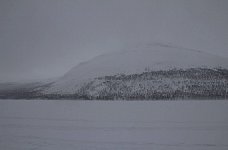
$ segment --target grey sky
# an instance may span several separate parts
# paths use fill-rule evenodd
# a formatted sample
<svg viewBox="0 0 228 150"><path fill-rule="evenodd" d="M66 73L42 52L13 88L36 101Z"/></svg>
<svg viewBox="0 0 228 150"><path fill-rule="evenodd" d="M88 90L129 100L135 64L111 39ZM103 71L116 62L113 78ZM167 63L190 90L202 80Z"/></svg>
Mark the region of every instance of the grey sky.
<svg viewBox="0 0 228 150"><path fill-rule="evenodd" d="M85 61L100 54L122 49L136 43L144 43L149 41L156 42L167 42L186 47L191 48L199 49L223 56L228 57L228 0L0 0L0 81L7 81L31 79L48 78L61 75L80 62Z"/></svg>

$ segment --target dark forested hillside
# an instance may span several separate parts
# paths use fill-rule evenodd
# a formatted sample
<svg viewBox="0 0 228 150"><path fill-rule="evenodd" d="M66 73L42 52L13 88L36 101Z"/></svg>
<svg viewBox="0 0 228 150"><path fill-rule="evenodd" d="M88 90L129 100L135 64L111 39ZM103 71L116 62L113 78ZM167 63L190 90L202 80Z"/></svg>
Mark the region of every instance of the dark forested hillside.
<svg viewBox="0 0 228 150"><path fill-rule="evenodd" d="M150 100L165 99L169 100L174 99L225 99L228 94L228 70L220 68L216 69L200 68L191 68L189 69L175 69L164 71L146 71L140 74L128 74L130 75L121 74L110 76L99 77L84 83L84 84L77 89L74 94L61 94L57 93L51 94L46 94L42 93L42 90L48 87L48 84L44 85L39 85L33 86L14 89L15 90L0 91L0 98L26 98L30 99L34 98L55 99L90 99L113 100L121 99L126 100Z"/></svg>
<svg viewBox="0 0 228 150"><path fill-rule="evenodd" d="M192 69L180 70L174 69L166 71L150 71L139 74L123 75L107 76L98 78L86 84L77 92L81 97L85 97L93 99L137 99L141 100L158 99L208 99L217 99L224 99L228 93L228 70L222 69L190 68Z"/></svg>

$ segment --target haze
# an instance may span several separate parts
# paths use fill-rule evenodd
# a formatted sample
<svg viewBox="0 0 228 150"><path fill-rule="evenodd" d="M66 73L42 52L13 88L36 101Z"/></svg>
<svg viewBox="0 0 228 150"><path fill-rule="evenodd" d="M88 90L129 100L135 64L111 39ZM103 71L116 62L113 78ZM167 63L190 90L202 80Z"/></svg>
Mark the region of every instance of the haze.
<svg viewBox="0 0 228 150"><path fill-rule="evenodd" d="M155 42L170 43L189 48L197 49L225 57L228 57L228 0L128 0L38 0L0 0L0 82L12 81L37 80L61 76L80 62L88 60L98 55L124 49L136 44L141 43Z"/></svg>

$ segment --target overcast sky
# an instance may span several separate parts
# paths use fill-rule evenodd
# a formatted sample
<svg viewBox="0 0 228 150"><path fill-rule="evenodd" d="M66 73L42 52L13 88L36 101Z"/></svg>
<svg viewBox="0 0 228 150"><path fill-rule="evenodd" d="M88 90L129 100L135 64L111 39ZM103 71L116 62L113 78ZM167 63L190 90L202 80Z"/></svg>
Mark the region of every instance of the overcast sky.
<svg viewBox="0 0 228 150"><path fill-rule="evenodd" d="M85 61L95 56L113 51L120 50L124 48L137 43L154 42L166 42L190 48L198 49L228 57L228 0L0 0L0 81L11 81L18 80L48 78L62 75L80 62Z"/></svg>

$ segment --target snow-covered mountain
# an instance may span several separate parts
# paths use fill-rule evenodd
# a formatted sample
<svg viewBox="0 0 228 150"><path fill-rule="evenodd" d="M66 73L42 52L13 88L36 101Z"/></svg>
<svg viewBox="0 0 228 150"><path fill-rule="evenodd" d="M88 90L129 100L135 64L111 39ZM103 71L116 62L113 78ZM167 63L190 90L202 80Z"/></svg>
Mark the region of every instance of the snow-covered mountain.
<svg viewBox="0 0 228 150"><path fill-rule="evenodd" d="M98 77L110 76L114 75L123 74L127 75L132 74L138 74L142 73L146 71L155 71L175 69L201 68L217 68L219 67L228 69L228 59L218 56L197 50L184 48L167 44L149 44L142 46L137 46L133 48L117 52L103 55L96 57L91 60L87 62L82 63L73 68L62 77L47 88L42 93L49 94L73 94L83 85L87 82L91 81Z"/></svg>

